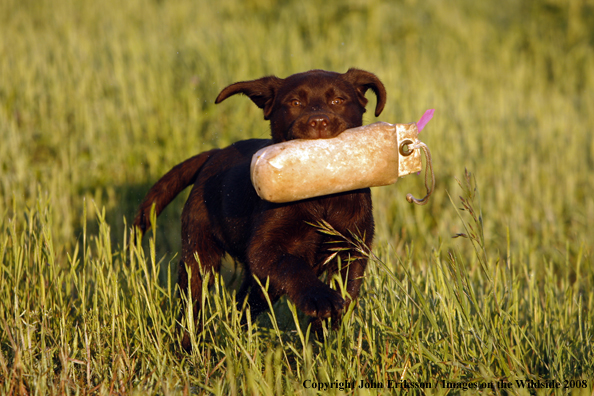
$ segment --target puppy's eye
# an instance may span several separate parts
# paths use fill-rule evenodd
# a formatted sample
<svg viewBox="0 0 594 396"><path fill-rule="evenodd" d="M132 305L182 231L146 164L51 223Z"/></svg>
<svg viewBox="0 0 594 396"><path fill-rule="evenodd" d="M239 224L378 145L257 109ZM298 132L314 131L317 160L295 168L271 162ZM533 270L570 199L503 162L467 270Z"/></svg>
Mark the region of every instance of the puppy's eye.
<svg viewBox="0 0 594 396"><path fill-rule="evenodd" d="M298 99L294 99L290 101L290 105L293 107L298 107L302 105L301 101L297 100Z"/></svg>
<svg viewBox="0 0 594 396"><path fill-rule="evenodd" d="M343 103L344 103L344 99L340 98L336 98L331 101L332 106L333 105L339 105Z"/></svg>

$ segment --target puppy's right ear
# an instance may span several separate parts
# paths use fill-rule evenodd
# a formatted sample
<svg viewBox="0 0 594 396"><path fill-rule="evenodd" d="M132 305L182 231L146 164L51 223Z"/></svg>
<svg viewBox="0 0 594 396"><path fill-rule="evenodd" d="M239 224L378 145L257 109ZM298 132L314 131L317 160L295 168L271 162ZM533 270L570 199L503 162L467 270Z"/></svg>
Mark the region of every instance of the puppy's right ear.
<svg viewBox="0 0 594 396"><path fill-rule="evenodd" d="M270 116L273 105L274 99L278 89L282 84L283 80L275 76L268 76L256 80L239 82L230 85L223 89L215 100L215 105L235 94L240 93L247 96L260 108L264 110L264 119L268 120Z"/></svg>

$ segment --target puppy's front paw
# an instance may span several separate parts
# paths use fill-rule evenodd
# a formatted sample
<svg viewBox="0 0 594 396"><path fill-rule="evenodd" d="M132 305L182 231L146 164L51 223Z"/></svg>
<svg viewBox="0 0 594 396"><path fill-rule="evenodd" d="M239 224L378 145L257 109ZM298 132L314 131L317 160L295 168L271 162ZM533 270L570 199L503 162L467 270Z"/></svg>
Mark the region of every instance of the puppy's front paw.
<svg viewBox="0 0 594 396"><path fill-rule="evenodd" d="M294 299L295 304L306 314L313 317L324 319L332 316L336 316L344 307L346 303L339 292L332 289L325 284L321 283L320 285L312 286L304 289L297 298Z"/></svg>

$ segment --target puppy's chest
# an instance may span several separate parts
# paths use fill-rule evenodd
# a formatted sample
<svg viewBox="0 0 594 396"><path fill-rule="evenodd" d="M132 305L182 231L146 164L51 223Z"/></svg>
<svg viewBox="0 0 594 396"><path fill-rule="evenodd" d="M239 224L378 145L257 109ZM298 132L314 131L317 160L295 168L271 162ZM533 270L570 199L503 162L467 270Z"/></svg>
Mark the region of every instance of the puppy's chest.
<svg viewBox="0 0 594 396"><path fill-rule="evenodd" d="M308 202L304 202L303 208L309 221L315 224L322 221L326 222L340 232L354 231L354 228L360 227L365 223L372 221L371 201L369 191L361 190L355 192L324 197Z"/></svg>

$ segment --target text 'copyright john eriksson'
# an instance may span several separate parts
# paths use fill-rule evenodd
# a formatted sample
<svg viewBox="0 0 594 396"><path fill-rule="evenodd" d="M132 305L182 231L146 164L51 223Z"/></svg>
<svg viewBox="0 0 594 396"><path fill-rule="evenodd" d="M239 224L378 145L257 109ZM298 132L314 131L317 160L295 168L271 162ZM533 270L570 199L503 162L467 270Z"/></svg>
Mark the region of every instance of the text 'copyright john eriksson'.
<svg viewBox="0 0 594 396"><path fill-rule="evenodd" d="M385 382L378 382L361 380L359 381L343 381L325 382L313 381L308 379L302 382L303 388L323 391L335 389L341 391L355 389L426 389L439 388L463 391L468 390L472 390L491 389L496 390L520 388L523 389L573 389L588 388L588 380L566 380L562 381L550 380L518 380L512 381L502 380L491 382L471 382L442 380L436 381L411 381L405 380L401 381L393 380L389 380Z"/></svg>

